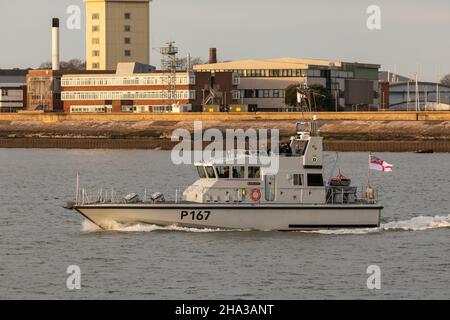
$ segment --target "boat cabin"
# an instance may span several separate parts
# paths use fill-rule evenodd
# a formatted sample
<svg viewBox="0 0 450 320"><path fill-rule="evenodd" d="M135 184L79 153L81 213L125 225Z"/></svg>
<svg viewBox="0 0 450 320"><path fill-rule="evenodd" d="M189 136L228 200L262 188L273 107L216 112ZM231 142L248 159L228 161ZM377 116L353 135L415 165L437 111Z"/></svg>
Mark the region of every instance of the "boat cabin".
<svg viewBox="0 0 450 320"><path fill-rule="evenodd" d="M323 138L317 135L317 127L314 121L310 124L310 130L305 130L306 123L297 124L297 135L292 137L289 143L282 144L278 153L272 153L262 154L255 151L234 151L224 159L218 159L195 164L199 179L184 191L182 200L200 203L246 203L250 204L267 203L300 204L323 204L327 202L327 189L323 176Z"/></svg>

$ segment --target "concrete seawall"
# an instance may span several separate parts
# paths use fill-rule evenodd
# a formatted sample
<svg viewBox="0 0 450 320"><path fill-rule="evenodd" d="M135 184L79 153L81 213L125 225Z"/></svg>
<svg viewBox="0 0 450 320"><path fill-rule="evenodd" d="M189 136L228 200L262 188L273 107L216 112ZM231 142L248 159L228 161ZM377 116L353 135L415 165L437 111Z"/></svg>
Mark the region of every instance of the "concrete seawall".
<svg viewBox="0 0 450 320"><path fill-rule="evenodd" d="M225 121L285 120L294 121L302 118L311 119L313 115L317 115L319 119L326 120L348 120L371 121L446 121L450 120L450 112L345 112L328 112L306 113L289 113L285 112L271 113L258 112L256 113L170 113L144 113L138 114L132 113L128 114L122 113L94 114L74 114L52 113L0 113L0 121L40 121L44 123L52 123L66 121L82 121L103 122L107 121L111 122L118 121L132 122L145 121Z"/></svg>
<svg viewBox="0 0 450 320"><path fill-rule="evenodd" d="M16 138L14 139L0 139L0 148L38 148L45 149L49 148L64 149L129 149L148 150L155 149L170 150L178 143L165 139L154 138L146 139L109 139L87 138ZM352 152L412 152L420 150L433 150L436 152L442 152L446 153L450 152L450 141L354 141L345 140L341 141L324 141L324 150L329 151Z"/></svg>
<svg viewBox="0 0 450 320"><path fill-rule="evenodd" d="M166 139L172 135L174 129L182 128L192 131L194 121L202 121L203 129L213 128L224 132L228 129L278 129L282 138L286 140L295 130L295 123L302 119L309 119L314 115L310 113L196 113L170 114L155 113L139 114L68 114L27 112L23 113L0 114L0 148L50 148L91 149L171 149L175 144ZM406 152L429 149L439 152L450 152L450 112L347 112L333 113L315 113L320 121L321 134L325 139L325 149L331 151L379 151Z"/></svg>

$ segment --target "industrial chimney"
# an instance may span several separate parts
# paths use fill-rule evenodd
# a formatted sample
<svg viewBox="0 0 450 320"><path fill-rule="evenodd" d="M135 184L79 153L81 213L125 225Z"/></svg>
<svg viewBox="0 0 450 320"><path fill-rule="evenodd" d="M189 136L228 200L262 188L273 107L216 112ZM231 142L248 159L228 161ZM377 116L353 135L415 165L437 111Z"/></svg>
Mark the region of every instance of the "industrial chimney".
<svg viewBox="0 0 450 320"><path fill-rule="evenodd" d="M59 19L57 18L53 18L52 23L52 70L59 70L60 68L60 55L59 50L60 52L59 35Z"/></svg>
<svg viewBox="0 0 450 320"><path fill-rule="evenodd" d="M209 51L209 64L216 64L217 62L217 49L215 48L210 48Z"/></svg>

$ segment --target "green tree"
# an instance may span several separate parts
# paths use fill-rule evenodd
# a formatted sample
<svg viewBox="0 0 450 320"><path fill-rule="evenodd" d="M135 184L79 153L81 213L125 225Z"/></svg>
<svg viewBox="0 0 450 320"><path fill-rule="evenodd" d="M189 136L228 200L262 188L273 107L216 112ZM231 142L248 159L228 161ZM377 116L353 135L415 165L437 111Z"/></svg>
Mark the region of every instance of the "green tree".
<svg viewBox="0 0 450 320"><path fill-rule="evenodd" d="M285 104L292 107L296 107L298 106L297 97L297 92L300 85L301 84L290 84L285 90Z"/></svg>
<svg viewBox="0 0 450 320"><path fill-rule="evenodd" d="M61 61L60 64L60 69L64 71L78 71L85 70L86 68L86 62L82 61L78 59L72 59L68 61ZM39 69L51 69L52 67L52 63L50 62L44 62L46 63L42 63L39 67Z"/></svg>
<svg viewBox="0 0 450 320"><path fill-rule="evenodd" d="M187 69L187 59L186 57L184 58L180 58L176 60L178 60L179 70L183 70L183 71ZM190 61L190 66L193 67L194 65L198 65L206 63L199 57L192 57Z"/></svg>
<svg viewBox="0 0 450 320"><path fill-rule="evenodd" d="M441 80L441 84L447 86L449 86L450 88L450 74L448 74L444 76Z"/></svg>
<svg viewBox="0 0 450 320"><path fill-rule="evenodd" d="M333 99L329 90L319 84L314 84L305 89L306 98L313 111L314 110L319 111L334 111L333 104ZM292 84L285 89L285 101L286 105L293 107L299 107L297 99L297 94L300 84Z"/></svg>

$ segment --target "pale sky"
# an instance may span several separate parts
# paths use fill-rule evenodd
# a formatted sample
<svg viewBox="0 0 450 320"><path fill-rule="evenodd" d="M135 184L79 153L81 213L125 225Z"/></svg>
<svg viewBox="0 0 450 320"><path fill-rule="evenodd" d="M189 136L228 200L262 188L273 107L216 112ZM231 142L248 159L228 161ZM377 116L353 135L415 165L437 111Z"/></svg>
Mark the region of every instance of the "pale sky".
<svg viewBox="0 0 450 320"><path fill-rule="evenodd" d="M176 41L182 55L190 52L193 57L207 58L209 47L217 47L219 60L257 59L261 58L296 57L375 63L381 64L383 70L397 70L400 74L411 77L419 64L422 80L435 81L439 70L442 75L450 72L450 0L425 1L421 0L308 0L281 0L275 1L257 0L154 0L151 6L151 48L151 64L159 66L160 57L156 50L168 40ZM84 6L82 0L0 0L0 68L27 67L36 67L51 58L51 17L61 18L61 60L76 58L85 60ZM67 9L70 5L78 5L82 10L81 30L70 30L66 27ZM369 31L365 24L368 17L366 10L369 5L378 5L381 9L381 30Z"/></svg>

